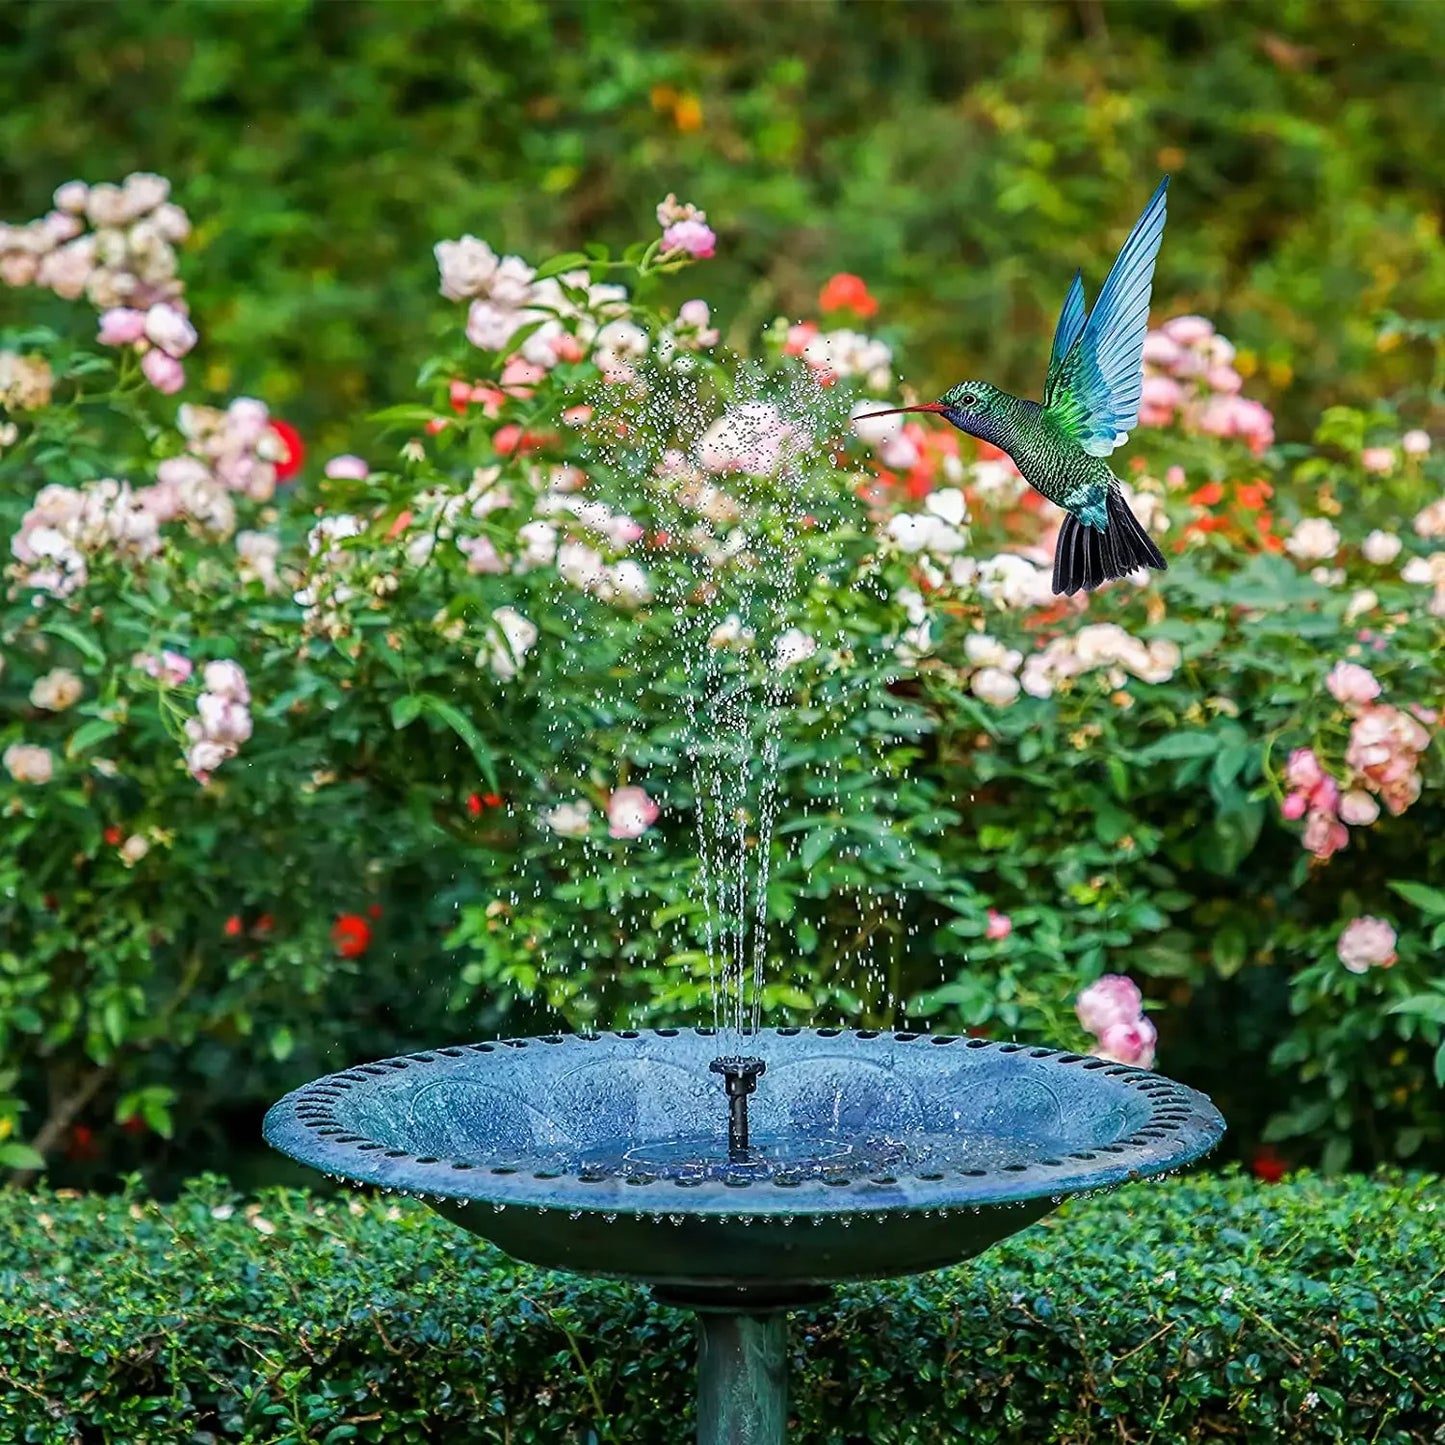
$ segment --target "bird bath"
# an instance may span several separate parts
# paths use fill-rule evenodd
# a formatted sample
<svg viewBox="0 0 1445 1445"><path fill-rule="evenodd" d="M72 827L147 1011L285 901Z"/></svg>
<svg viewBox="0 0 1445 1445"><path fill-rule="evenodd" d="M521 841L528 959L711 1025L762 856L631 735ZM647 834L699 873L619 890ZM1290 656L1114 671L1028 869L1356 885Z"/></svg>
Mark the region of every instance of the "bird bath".
<svg viewBox="0 0 1445 1445"><path fill-rule="evenodd" d="M1193 1162L1217 1143L1225 1123L1206 1097L1157 1074L1059 1050L942 1035L789 1028L726 1034L700 1028L524 1038L445 1048L360 1066L316 1081L280 1099L266 1115L264 1135L274 1147L330 1175L421 1196L441 1215L534 1266L646 1283L659 1300L695 1311L700 1319L699 1445L781 1445L786 1425L786 1310L824 1300L836 1283L912 1274L960 1263L1048 1214L1065 1196L1164 1174Z"/></svg>

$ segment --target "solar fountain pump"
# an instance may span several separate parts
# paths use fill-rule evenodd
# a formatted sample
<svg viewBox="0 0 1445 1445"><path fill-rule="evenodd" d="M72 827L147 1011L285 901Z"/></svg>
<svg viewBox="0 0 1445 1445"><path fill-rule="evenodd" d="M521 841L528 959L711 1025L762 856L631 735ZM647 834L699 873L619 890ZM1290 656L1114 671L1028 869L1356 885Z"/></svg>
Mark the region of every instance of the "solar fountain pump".
<svg viewBox="0 0 1445 1445"><path fill-rule="evenodd" d="M266 1139L291 1156L332 1176L423 1196L435 1211L528 1264L646 1284L660 1301L696 1312L699 1320L698 1445L784 1445L787 1419L787 1311L825 1303L837 1283L894 1277L957 1265L1046 1215L1067 1196L1171 1173L1204 1155L1221 1138L1225 1122L1204 1095L1149 1071L1051 1048L911 1032L789 1028L730 1031L701 1028L535 1037L452 1046L363 1065L307 1084L273 1105L264 1124Z"/></svg>

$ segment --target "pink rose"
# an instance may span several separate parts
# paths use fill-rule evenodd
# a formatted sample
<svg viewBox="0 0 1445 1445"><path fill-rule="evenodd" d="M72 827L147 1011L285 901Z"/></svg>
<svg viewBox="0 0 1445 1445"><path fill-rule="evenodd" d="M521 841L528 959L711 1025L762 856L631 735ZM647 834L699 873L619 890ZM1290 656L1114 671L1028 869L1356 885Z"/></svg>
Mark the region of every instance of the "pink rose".
<svg viewBox="0 0 1445 1445"><path fill-rule="evenodd" d="M1243 380L1239 373L1231 365L1216 365L1209 368L1205 378L1209 386L1217 393L1233 395L1241 390Z"/></svg>
<svg viewBox="0 0 1445 1445"><path fill-rule="evenodd" d="M249 702L250 696L245 672L236 662L228 660L218 660L206 664L203 671L204 686L208 692L244 704Z"/></svg>
<svg viewBox="0 0 1445 1445"><path fill-rule="evenodd" d="M1326 678L1326 686L1333 697L1342 704L1353 705L1369 703L1378 697L1382 691L1380 683L1368 669L1355 663L1341 661L1336 663Z"/></svg>
<svg viewBox="0 0 1445 1445"><path fill-rule="evenodd" d="M1141 1016L1131 1022L1114 1022L1100 1033L1096 1056L1121 1064L1139 1068L1151 1068L1154 1062L1157 1031L1148 1017Z"/></svg>
<svg viewBox="0 0 1445 1445"><path fill-rule="evenodd" d="M1343 795L1339 809L1339 817L1345 823L1351 826L1368 826L1378 819L1380 810L1379 805L1368 792L1358 789L1354 789Z"/></svg>
<svg viewBox="0 0 1445 1445"><path fill-rule="evenodd" d="M370 473L368 465L364 459L350 454L343 454L331 458L325 465L324 474L328 479L345 479L361 481L366 480Z"/></svg>
<svg viewBox="0 0 1445 1445"><path fill-rule="evenodd" d="M1165 336L1181 346L1191 346L1204 341L1214 335L1214 326L1206 319L1193 314L1174 318L1164 323L1162 330Z"/></svg>
<svg viewBox="0 0 1445 1445"><path fill-rule="evenodd" d="M1295 821L1304 816L1308 805L1308 796L1302 792L1291 792L1283 801L1281 805L1281 814L1284 819L1290 821Z"/></svg>
<svg viewBox="0 0 1445 1445"><path fill-rule="evenodd" d="M995 941L1005 939L1011 934L1013 927L1012 921L1009 915L1000 912L990 907L987 911L987 923L985 935L987 939Z"/></svg>
<svg viewBox="0 0 1445 1445"><path fill-rule="evenodd" d="M146 314L136 309L123 307L114 307L103 312L99 319L98 342L103 345L116 346L132 344L142 339L145 334Z"/></svg>
<svg viewBox="0 0 1445 1445"><path fill-rule="evenodd" d="M168 355L178 360L186 355L194 346L198 338L194 327L186 316L173 306L165 303L157 303L149 308L144 317L145 335L150 342Z"/></svg>
<svg viewBox="0 0 1445 1445"><path fill-rule="evenodd" d="M149 351L142 358L141 366L146 379L162 394L171 395L179 391L185 384L185 372L181 362L157 348Z"/></svg>
<svg viewBox="0 0 1445 1445"><path fill-rule="evenodd" d="M682 251L696 259L709 259L715 254L716 240L715 232L704 222L696 220L682 220L669 225L664 231L662 237L662 252Z"/></svg>
<svg viewBox="0 0 1445 1445"><path fill-rule="evenodd" d="M614 790L610 795L606 809L610 836L616 839L633 839L639 837L651 827L659 815L659 807L640 786L627 786Z"/></svg>
<svg viewBox="0 0 1445 1445"><path fill-rule="evenodd" d="M1153 330L1146 335L1143 351L1143 358L1146 363L1167 371L1172 370L1179 360L1181 353L1179 345L1165 333Z"/></svg>
<svg viewBox="0 0 1445 1445"><path fill-rule="evenodd" d="M1291 787L1308 793L1322 780L1325 775L1314 750L1307 748L1293 750L1288 760L1285 770L1285 778Z"/></svg>
<svg viewBox="0 0 1445 1445"><path fill-rule="evenodd" d="M1307 817L1302 839L1304 848L1321 861L1328 860L1335 853L1348 845L1348 829L1329 812L1311 811Z"/></svg>
<svg viewBox="0 0 1445 1445"><path fill-rule="evenodd" d="M1135 1021L1142 1013L1142 995L1132 980L1125 976L1108 973L1080 992L1076 1001L1076 1011L1083 1028L1099 1037L1109 1026Z"/></svg>
<svg viewBox="0 0 1445 1445"><path fill-rule="evenodd" d="M1394 468L1394 453L1390 447L1369 447L1362 450L1360 460L1362 468L1368 472L1380 475L1388 475Z"/></svg>
<svg viewBox="0 0 1445 1445"><path fill-rule="evenodd" d="M1362 916L1351 921L1343 930L1337 944L1337 954L1347 970L1361 975L1373 967L1388 968L1396 962L1396 932L1388 922L1373 916Z"/></svg>
<svg viewBox="0 0 1445 1445"><path fill-rule="evenodd" d="M132 659L132 665L159 681L165 686L183 685L192 675L193 663L183 655L164 649L159 656L147 653L137 653Z"/></svg>
<svg viewBox="0 0 1445 1445"><path fill-rule="evenodd" d="M1326 776L1308 793L1307 808L1333 816L1338 813L1340 790L1334 777Z"/></svg>

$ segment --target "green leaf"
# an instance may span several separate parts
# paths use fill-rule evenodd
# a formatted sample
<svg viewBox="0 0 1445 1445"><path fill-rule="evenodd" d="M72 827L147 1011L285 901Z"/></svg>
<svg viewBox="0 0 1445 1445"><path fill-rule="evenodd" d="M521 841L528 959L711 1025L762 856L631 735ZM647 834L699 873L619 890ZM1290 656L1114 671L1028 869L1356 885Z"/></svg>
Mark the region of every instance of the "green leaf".
<svg viewBox="0 0 1445 1445"><path fill-rule="evenodd" d="M431 694L424 693L416 695L421 710L437 718L453 730L471 752L483 774L493 790L500 790L492 752L471 720L452 704Z"/></svg>
<svg viewBox="0 0 1445 1445"><path fill-rule="evenodd" d="M393 729L402 730L419 717L423 709L422 695L417 694L407 694L394 699L390 711Z"/></svg>
<svg viewBox="0 0 1445 1445"><path fill-rule="evenodd" d="M1421 883L1410 881L1390 881L1388 885L1391 890L1420 909L1429 916L1445 918L1445 892Z"/></svg>
<svg viewBox="0 0 1445 1445"><path fill-rule="evenodd" d="M0 1143L0 1167L19 1170L39 1170L45 1167L44 1157L37 1151L28 1145L15 1141Z"/></svg>
<svg viewBox="0 0 1445 1445"><path fill-rule="evenodd" d="M1216 970L1220 977L1227 979L1233 977L1244 964L1248 951L1248 940L1244 928L1237 923L1227 923L1217 931L1212 941L1211 949Z"/></svg>
<svg viewBox="0 0 1445 1445"><path fill-rule="evenodd" d="M1148 763L1161 760L1178 760L1208 757L1215 754L1219 746L1219 739L1215 733L1196 731L1170 734L1134 753L1134 760L1138 763Z"/></svg>
<svg viewBox="0 0 1445 1445"><path fill-rule="evenodd" d="M69 643L89 661L97 665L105 665L106 653L95 639L63 619L50 619L43 624L43 630Z"/></svg>
<svg viewBox="0 0 1445 1445"><path fill-rule="evenodd" d="M67 757L74 758L96 744L115 735L119 730L119 724L109 719L92 719L81 725L69 738L66 745Z"/></svg>
<svg viewBox="0 0 1445 1445"><path fill-rule="evenodd" d="M828 854L837 836L837 829L829 825L822 825L809 832L800 849L800 863L805 870L810 870L818 864L822 858Z"/></svg>
<svg viewBox="0 0 1445 1445"><path fill-rule="evenodd" d="M431 407L412 403L391 406L370 414L367 420L384 426L399 425L424 425L442 415Z"/></svg>
<svg viewBox="0 0 1445 1445"><path fill-rule="evenodd" d="M586 254L579 252L566 252L545 261L535 270L534 279L538 281L562 274L564 272L585 268L588 264L589 258Z"/></svg>
<svg viewBox="0 0 1445 1445"><path fill-rule="evenodd" d="M1393 1015L1406 1015L1418 1017L1436 1023L1445 1025L1445 993L1417 994L1398 1001L1389 1007L1386 1012Z"/></svg>

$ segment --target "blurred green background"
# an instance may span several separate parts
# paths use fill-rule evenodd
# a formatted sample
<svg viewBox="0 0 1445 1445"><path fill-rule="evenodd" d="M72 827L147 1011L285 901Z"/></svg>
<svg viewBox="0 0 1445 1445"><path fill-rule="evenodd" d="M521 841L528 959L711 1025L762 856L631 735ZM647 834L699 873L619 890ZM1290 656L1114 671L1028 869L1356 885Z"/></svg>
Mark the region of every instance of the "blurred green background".
<svg viewBox="0 0 1445 1445"><path fill-rule="evenodd" d="M621 243L652 232L652 207L669 189L705 207L722 240L718 259L686 283L704 288L738 343L773 314L810 314L820 283L838 269L863 274L883 303L879 327L909 337L898 363L925 394L972 373L1036 392L1055 313L1074 268L1083 266L1091 293L1162 170L1176 175L1155 311L1204 311L1265 371L1285 438L1306 428L1324 403L1376 395L1408 374L1404 356L1377 349L1375 322L1384 308L1424 317L1445 311L1445 255L1438 208L1445 191L1445 5L1427 0L1267 0L1062 0L1058 3L880 3L876 0L579 0L423 0L370 3L9 0L0 6L0 215L17 221L42 212L56 183L150 169L169 175L197 224L186 271L210 366L203 379L218 392L255 392L321 444L343 445L357 412L398 400L441 312L430 245L467 230L525 256L595 238Z"/></svg>

